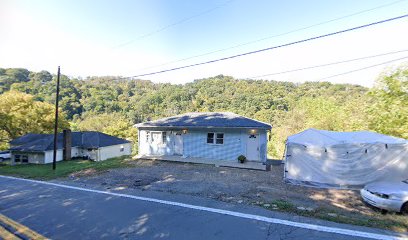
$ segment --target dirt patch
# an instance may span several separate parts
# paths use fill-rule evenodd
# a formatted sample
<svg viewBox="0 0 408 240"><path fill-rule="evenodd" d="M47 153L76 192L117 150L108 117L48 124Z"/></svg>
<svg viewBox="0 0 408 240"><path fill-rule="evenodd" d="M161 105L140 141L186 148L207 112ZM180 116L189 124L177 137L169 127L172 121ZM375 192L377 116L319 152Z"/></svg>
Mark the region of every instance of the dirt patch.
<svg viewBox="0 0 408 240"><path fill-rule="evenodd" d="M407 231L408 221L404 216L383 215L363 203L358 191L350 190L323 189L304 187L283 183L283 165L272 166L271 172L221 167L217 167L206 165L144 160L134 162L135 167L111 170L98 174L87 172L79 173L73 176L75 181L83 184L103 186L108 189L118 189L131 188L154 191L192 195L220 200L226 202L233 202L241 204L247 204L258 205L268 209L287 211L302 215L316 217L330 220L369 226L379 227L402 231Z"/></svg>
<svg viewBox="0 0 408 240"><path fill-rule="evenodd" d="M91 176L96 174L97 172L97 170L92 168L88 168L90 169L87 169L75 172L69 175L69 178L73 179L81 177Z"/></svg>

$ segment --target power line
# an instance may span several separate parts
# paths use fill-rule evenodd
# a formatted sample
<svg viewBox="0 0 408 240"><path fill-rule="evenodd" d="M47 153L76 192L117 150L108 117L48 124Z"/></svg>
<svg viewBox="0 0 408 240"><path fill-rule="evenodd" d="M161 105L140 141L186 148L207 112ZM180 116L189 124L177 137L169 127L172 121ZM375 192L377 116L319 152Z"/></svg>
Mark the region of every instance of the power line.
<svg viewBox="0 0 408 240"><path fill-rule="evenodd" d="M383 65L388 64L392 62L394 62L405 59L408 59L408 56L407 56L405 57L404 57L388 61L373 65L368 66L363 68L356 69L349 71L334 75L333 75L326 77L322 78L316 81L320 81L335 77L344 75L359 71L360 71L371 68Z"/></svg>
<svg viewBox="0 0 408 240"><path fill-rule="evenodd" d="M113 48L120 48L130 44L134 42L153 35L163 31L167 29L180 24L209 13L214 11L226 5L235 0L231 0L224 2L224 3L212 8L206 10L195 15L188 17L182 19L167 25L156 30L142 35L134 39L118 45Z"/></svg>
<svg viewBox="0 0 408 240"><path fill-rule="evenodd" d="M396 20L403 18L408 17L408 13L400 16L379 21L351 28L330 33L309 38L288 43L271 47L266 48L248 52L230 56L202 62L183 66L153 72L136 75L130 77L122 78L123 79L134 78L153 75L183 69L203 65L231 59L241 57L258 53L275 49L289 46L293 45L323 38L339 34L356 30L388 22Z"/></svg>
<svg viewBox="0 0 408 240"><path fill-rule="evenodd" d="M407 52L408 50L401 50L399 51L389 52L381 54L374 55L363 57L351 59L340 61L324 64L311 66L307 67L300 68L289 70L278 72L267 74L249 77L247 77L251 79L253 78L257 78L269 76L282 74L300 71L317 68L322 67L330 66L339 64L351 62L360 60L372 58L389 55L403 52Z"/></svg>
<svg viewBox="0 0 408 240"><path fill-rule="evenodd" d="M167 65L192 59L209 55L220 52L223 52L228 50L237 48L248 45L267 40L273 38L284 36L292 33L308 29L329 23L340 20L358 15L364 13L376 10L382 8L390 6L401 2L405 1L407 0L400 0L387 4L381 5L376 7L364 10L347 15L329 20L311 25L303 27L286 32L266 37L260 39L254 40L229 47L208 52L176 60L148 67L146 67L139 70L145 70L153 68Z"/></svg>

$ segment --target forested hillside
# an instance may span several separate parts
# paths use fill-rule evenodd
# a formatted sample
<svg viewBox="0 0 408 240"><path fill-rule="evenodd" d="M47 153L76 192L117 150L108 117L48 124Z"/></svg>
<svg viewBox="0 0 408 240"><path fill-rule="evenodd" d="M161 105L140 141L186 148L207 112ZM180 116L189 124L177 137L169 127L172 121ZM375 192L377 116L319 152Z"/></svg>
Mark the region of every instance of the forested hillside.
<svg viewBox="0 0 408 240"><path fill-rule="evenodd" d="M381 77L375 88L369 89L358 85L342 84L333 84L326 82L309 82L301 84L286 82L255 80L240 80L227 76L220 75L212 78L202 79L182 85L165 84L142 80L131 80L113 81L118 77L90 77L86 79L71 78L63 75L61 79L61 95L60 106L64 114L61 128L69 122L73 130L96 130L137 141L137 132L131 125L144 121L191 111L228 111L273 124L272 140L269 144L269 155L281 158L286 137L310 127L322 129L347 131L358 130L371 130L400 137L408 138L408 88L407 84L408 72L407 68L402 67ZM56 77L47 71L33 72L21 68L0 69L0 136L2 147L6 147L6 142L12 138L30 131L43 132L52 132L52 127L49 123L52 114L49 109L54 102ZM12 98L21 105L18 110L10 111L13 104ZM48 109L45 113L35 110L39 106ZM25 109L31 109L34 113L30 115L24 115ZM30 108L24 107L24 101L31 102ZM43 105L31 106L36 102L43 102ZM13 128L20 130L12 132ZM47 124L41 123L48 120Z"/></svg>

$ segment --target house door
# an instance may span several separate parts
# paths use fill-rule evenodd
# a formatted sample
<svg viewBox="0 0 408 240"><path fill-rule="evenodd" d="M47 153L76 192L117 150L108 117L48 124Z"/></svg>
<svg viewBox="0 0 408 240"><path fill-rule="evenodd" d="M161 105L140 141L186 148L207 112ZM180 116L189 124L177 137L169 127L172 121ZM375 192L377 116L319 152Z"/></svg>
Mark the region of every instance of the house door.
<svg viewBox="0 0 408 240"><path fill-rule="evenodd" d="M183 153L183 137L181 133L176 133L174 141L174 154L177 155L182 155Z"/></svg>
<svg viewBox="0 0 408 240"><path fill-rule="evenodd" d="M257 134L250 134L249 136L248 134L247 145L247 156L246 156L248 160L254 160L258 161L259 159L259 135Z"/></svg>

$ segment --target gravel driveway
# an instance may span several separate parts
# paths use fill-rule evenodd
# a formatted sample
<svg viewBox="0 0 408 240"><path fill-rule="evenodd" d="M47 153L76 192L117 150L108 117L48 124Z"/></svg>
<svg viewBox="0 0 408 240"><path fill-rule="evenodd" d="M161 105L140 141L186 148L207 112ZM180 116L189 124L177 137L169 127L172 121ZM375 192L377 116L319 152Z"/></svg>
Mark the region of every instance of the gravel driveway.
<svg viewBox="0 0 408 240"><path fill-rule="evenodd" d="M271 172L221 167L216 167L207 165L145 160L140 160L135 162L135 168L114 169L101 174L94 175L91 170L90 174L77 174L70 177L76 182L91 185L104 185L107 189L120 187L185 194L206 197L231 202L258 204L268 203L274 200L285 200L306 208L331 207L340 208L349 210L370 211L361 201L358 191L344 190L318 189L292 185L283 183L283 165L273 166Z"/></svg>
<svg viewBox="0 0 408 240"><path fill-rule="evenodd" d="M373 227L383 228L398 231L408 231L408 218L404 216L393 214L382 215L379 211L374 210L362 202L358 191L352 190L322 189L299 186L283 183L283 165L272 166L271 172L263 171L220 167L216 167L209 165L147 160L136 160L132 163L133 167L114 169L99 173L90 169L73 174L69 178L60 180L88 187L103 188L109 190L134 189L183 194L215 199L226 202L242 204L258 205L265 208L289 212L299 215L320 218L333 221Z"/></svg>

